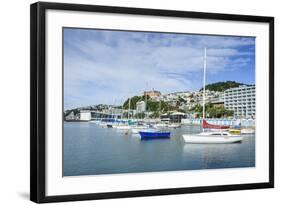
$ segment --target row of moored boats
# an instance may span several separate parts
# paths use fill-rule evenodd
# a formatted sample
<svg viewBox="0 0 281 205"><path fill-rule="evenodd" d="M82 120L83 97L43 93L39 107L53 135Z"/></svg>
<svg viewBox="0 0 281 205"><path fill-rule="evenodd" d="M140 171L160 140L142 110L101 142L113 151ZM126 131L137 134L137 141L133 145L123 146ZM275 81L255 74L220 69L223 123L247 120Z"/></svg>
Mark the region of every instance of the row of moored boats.
<svg viewBox="0 0 281 205"><path fill-rule="evenodd" d="M231 143L242 142L244 135L254 134L255 130L251 128L243 129L231 128L228 126L211 125L205 120L203 120L202 123L203 132L198 133L194 134L184 134L182 135L184 142L188 143L211 144ZM142 140L149 139L166 139L171 137L171 129L181 128L181 123L159 123L149 124L141 123L135 124L131 123L117 123L97 121L90 121L103 127L111 128L116 129L122 131L127 134L132 133L130 134L139 135Z"/></svg>

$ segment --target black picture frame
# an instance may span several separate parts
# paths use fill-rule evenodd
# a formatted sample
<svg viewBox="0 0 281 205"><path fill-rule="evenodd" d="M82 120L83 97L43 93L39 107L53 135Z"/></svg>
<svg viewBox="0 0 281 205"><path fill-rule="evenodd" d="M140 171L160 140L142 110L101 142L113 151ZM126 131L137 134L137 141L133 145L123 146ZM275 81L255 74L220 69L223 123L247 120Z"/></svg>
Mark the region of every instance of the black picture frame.
<svg viewBox="0 0 281 205"><path fill-rule="evenodd" d="M30 200L38 203L70 201L85 200L91 200L115 198L148 196L192 193L237 190L269 188L274 188L274 18L261 16L237 15L210 13L164 10L137 8L103 6L75 4L55 3L39 2L31 5L30 10ZM45 122L46 110L46 92L45 94L46 84L45 78L46 70L45 65L46 61L45 57L46 13L47 9L74 11L129 14L157 16L164 17L178 17L183 18L206 19L254 22L260 22L269 24L269 108L269 181L261 183L237 184L214 186L163 189L153 190L146 190L83 194L52 196L46 196L46 157L45 153L46 149L46 140L45 136L46 132Z"/></svg>

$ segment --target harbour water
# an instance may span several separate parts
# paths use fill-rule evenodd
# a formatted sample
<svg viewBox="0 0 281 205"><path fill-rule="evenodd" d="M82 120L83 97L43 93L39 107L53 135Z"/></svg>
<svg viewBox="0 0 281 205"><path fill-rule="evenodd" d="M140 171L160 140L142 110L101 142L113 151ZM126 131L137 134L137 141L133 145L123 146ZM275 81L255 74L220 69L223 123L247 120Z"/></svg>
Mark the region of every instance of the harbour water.
<svg viewBox="0 0 281 205"><path fill-rule="evenodd" d="M104 128L98 125L87 122L64 122L63 157L63 172L64 176L94 175L101 174L109 174L147 172L190 170L207 169L228 168L255 167L255 135L243 136L243 143L225 144L185 144L182 138L182 134L187 133L196 133L200 132L200 126L190 125L185 125L180 128L171 130L171 139L140 140L139 134L132 135L127 134L123 131L119 131L113 128Z"/></svg>

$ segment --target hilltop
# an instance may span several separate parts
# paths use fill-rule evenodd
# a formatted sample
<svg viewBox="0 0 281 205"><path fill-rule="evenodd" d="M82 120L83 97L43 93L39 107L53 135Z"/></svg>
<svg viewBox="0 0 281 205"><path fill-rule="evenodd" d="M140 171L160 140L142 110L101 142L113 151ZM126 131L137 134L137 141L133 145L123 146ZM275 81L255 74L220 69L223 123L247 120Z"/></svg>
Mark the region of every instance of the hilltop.
<svg viewBox="0 0 281 205"><path fill-rule="evenodd" d="M146 100L145 98L147 97L143 96L132 96L130 100L130 109L136 109L136 103L140 101L147 101L146 109L149 111L151 111L155 112L160 110L164 111L168 111L168 110L173 108L174 107L167 105L169 104L163 101L163 100L158 101L152 100L148 95ZM124 109L128 109L129 107L129 99L128 99L124 102L123 107Z"/></svg>
<svg viewBox="0 0 281 205"><path fill-rule="evenodd" d="M205 89L207 90L214 91L218 91L222 92L230 88L233 88L238 87L242 85L247 85L245 84L233 81L227 81L225 82L218 82L206 85ZM204 89L202 88L199 90L201 91Z"/></svg>

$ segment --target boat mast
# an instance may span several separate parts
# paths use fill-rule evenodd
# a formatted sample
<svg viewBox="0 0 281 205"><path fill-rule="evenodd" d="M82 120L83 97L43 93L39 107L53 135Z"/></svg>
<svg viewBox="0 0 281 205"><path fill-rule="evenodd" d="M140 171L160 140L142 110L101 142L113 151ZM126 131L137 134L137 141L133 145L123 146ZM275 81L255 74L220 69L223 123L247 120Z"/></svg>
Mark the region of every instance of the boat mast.
<svg viewBox="0 0 281 205"><path fill-rule="evenodd" d="M124 103L122 102L124 102L121 97L122 108L121 115L121 121L122 121L124 113Z"/></svg>
<svg viewBox="0 0 281 205"><path fill-rule="evenodd" d="M145 90L144 90L145 104L144 118L145 119L147 119L147 92L146 94L147 90L147 86L148 88L147 84L149 83L146 82Z"/></svg>
<svg viewBox="0 0 281 205"><path fill-rule="evenodd" d="M206 60L207 56L206 57L207 53L207 50L205 46L204 51L204 64L203 79L203 121L205 118L205 91L206 75L206 68L207 64Z"/></svg>
<svg viewBox="0 0 281 205"><path fill-rule="evenodd" d="M145 114L144 118L147 119L147 94L145 92Z"/></svg>
<svg viewBox="0 0 281 205"><path fill-rule="evenodd" d="M129 98L129 102L128 113L128 120L130 116L130 110L131 98Z"/></svg>

